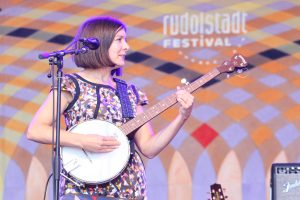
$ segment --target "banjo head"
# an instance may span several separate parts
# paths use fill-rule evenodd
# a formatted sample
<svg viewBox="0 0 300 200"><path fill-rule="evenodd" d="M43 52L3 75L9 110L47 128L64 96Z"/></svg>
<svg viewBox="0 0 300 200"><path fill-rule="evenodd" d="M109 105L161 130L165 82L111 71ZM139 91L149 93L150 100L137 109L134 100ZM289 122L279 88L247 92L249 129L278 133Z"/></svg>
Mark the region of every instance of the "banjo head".
<svg viewBox="0 0 300 200"><path fill-rule="evenodd" d="M107 182L118 176L124 170L127 165L130 155L130 147L129 142L126 136L118 127L111 123L105 121L99 120L89 120L75 126L71 128L70 132L82 134L95 134L103 136L111 136L115 137L120 142L120 146L116 149L110 152L106 153L97 153L86 151L82 149L71 147L62 147L61 150L62 165L66 172L74 178L82 182L89 184L99 184Z"/></svg>

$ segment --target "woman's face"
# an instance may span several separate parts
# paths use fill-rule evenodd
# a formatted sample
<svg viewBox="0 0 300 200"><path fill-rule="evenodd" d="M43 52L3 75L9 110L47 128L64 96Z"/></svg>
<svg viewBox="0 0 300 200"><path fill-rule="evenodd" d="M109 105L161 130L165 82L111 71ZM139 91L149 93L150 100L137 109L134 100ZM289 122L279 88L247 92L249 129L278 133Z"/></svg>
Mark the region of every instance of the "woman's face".
<svg viewBox="0 0 300 200"><path fill-rule="evenodd" d="M126 39L126 33L124 29L120 29L115 36L111 45L108 52L109 52L109 57L113 63L117 65L118 66L123 66L125 63L125 56L128 50L129 50L129 46Z"/></svg>

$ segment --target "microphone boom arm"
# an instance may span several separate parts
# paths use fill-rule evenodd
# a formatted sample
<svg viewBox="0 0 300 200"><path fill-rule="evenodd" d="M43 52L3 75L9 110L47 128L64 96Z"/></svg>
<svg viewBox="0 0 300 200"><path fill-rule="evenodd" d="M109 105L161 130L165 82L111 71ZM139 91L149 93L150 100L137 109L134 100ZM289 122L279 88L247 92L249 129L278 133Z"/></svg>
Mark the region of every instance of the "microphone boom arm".
<svg viewBox="0 0 300 200"><path fill-rule="evenodd" d="M76 49L66 50L68 49L63 50L55 51L51 53L45 53L39 54L38 58L41 59L47 59L51 57L62 57L68 54L73 54L77 55L81 53L85 53L89 50L95 50L99 48L100 43L98 39L96 38L80 38L80 39L76 41L82 42L83 46L81 49Z"/></svg>
<svg viewBox="0 0 300 200"><path fill-rule="evenodd" d="M66 50L55 51L51 53L43 53L38 55L38 58L41 59L47 59L51 57L62 57L69 54L71 55L73 54L77 55L81 53L83 54L87 52L88 50L88 48L84 46L80 49L76 49Z"/></svg>

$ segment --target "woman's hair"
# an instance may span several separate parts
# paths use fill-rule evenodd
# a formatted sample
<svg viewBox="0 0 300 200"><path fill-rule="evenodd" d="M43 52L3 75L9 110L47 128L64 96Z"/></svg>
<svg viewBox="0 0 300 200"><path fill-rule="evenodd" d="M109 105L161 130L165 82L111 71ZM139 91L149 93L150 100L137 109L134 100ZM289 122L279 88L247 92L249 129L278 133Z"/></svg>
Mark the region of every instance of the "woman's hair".
<svg viewBox="0 0 300 200"><path fill-rule="evenodd" d="M122 22L117 19L111 17L105 16L95 17L89 19L82 24L73 40L73 47L77 49L81 48L83 46L78 40L81 38L97 38L100 43L99 48L95 50L90 50L84 54L73 55L73 59L75 63L78 67L87 68L98 68L106 66L116 66L109 57L108 51L111 44L115 36L120 29L124 29L126 32L126 26Z"/></svg>

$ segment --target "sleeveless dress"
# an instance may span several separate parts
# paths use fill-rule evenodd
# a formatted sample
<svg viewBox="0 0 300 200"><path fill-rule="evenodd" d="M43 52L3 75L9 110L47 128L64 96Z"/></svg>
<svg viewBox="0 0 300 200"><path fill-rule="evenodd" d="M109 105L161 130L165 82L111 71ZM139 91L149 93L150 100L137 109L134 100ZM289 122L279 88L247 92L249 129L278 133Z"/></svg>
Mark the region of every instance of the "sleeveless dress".
<svg viewBox="0 0 300 200"><path fill-rule="evenodd" d="M64 112L65 121L67 130L75 125L90 119L98 119L107 121L119 126L123 124L127 120L122 118L122 112L120 100L116 93L116 89L106 85L98 84L89 81L77 74L66 74L62 80L62 90L70 92L73 97L73 99ZM128 163L126 167L119 176L107 183L99 185L86 185L83 187L78 187L72 182L61 176L60 187L60 200L89 200L87 199L95 200L115 198L116 199L146 199L146 179L144 166L141 158L135 150L131 155ZM148 104L148 101L146 95L131 85L127 89L129 98L134 114L136 113L136 106Z"/></svg>

